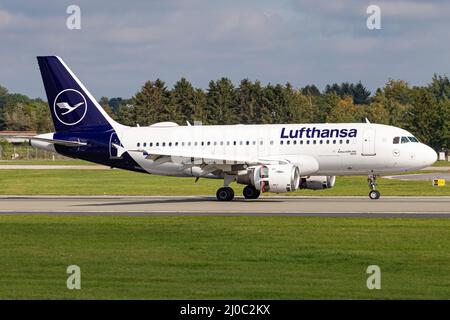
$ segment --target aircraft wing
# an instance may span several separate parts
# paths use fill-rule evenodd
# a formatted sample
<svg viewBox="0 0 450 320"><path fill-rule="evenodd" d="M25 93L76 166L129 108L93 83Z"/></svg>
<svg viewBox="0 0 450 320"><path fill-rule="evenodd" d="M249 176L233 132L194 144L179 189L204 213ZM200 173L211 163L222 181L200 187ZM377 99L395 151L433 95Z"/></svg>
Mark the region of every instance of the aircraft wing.
<svg viewBox="0 0 450 320"><path fill-rule="evenodd" d="M138 152L143 154L146 159L154 161L160 161L164 158L164 162L182 162L187 164L191 163L196 165L209 164L214 164L218 165L227 164L231 165L238 164L245 164L249 165L261 163L256 158L237 155L233 156L225 156L217 154L213 154L207 155L203 152L194 151L190 150L185 152L178 152L172 153L153 151L139 149L137 150L126 150L129 152Z"/></svg>
<svg viewBox="0 0 450 320"><path fill-rule="evenodd" d="M266 156L261 158L238 154L232 156L228 155L214 154L206 154L203 152L189 150L172 153L145 150L140 149L135 150L126 150L124 151L142 153L148 161L153 161L159 164L170 162L179 163L186 165L186 167L191 167L198 166L202 168L205 174L219 170L226 172L244 169L249 166L260 165L294 164L299 166L302 175L309 175L317 172L319 168L317 160L313 157L308 155L288 155Z"/></svg>

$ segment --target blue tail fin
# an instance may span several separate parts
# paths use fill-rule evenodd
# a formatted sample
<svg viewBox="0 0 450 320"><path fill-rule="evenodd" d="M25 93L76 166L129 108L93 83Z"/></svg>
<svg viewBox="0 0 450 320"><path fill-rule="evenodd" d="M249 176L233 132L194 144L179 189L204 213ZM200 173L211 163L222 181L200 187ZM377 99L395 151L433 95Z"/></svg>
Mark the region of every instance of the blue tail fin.
<svg viewBox="0 0 450 320"><path fill-rule="evenodd" d="M45 56L43 57L37 57L38 62L44 85L52 117L56 131L72 131L99 130L106 131L112 129L115 122L111 119L80 81L60 58L56 56Z"/></svg>

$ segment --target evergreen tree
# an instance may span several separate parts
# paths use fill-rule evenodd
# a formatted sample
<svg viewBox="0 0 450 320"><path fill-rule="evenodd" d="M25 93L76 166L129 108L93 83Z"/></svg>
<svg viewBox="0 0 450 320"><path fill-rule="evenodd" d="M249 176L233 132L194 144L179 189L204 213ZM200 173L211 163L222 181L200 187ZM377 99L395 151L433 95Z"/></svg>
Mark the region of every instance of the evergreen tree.
<svg viewBox="0 0 450 320"><path fill-rule="evenodd" d="M117 117L113 110L112 109L109 103L110 100L106 97L101 97L100 101L99 102L100 105L112 119L117 119Z"/></svg>
<svg viewBox="0 0 450 320"><path fill-rule="evenodd" d="M7 96L8 94L8 90L4 87L0 85L0 130L3 130L5 125L4 118L4 108L6 101Z"/></svg>
<svg viewBox="0 0 450 320"><path fill-rule="evenodd" d="M219 80L210 82L207 94L207 105L206 112L208 124L231 124L239 122L239 116L238 109L236 105L235 91L232 82L226 78L222 78Z"/></svg>
<svg viewBox="0 0 450 320"><path fill-rule="evenodd" d="M195 89L193 100L194 107L194 111L192 120L195 121L201 121L201 122L206 124L208 123L207 114L207 96L205 92L201 89Z"/></svg>
<svg viewBox="0 0 450 320"><path fill-rule="evenodd" d="M301 93L306 96L318 96L320 95L320 91L314 84L312 85L308 85L304 87L301 89Z"/></svg>
<svg viewBox="0 0 450 320"><path fill-rule="evenodd" d="M437 100L440 101L446 98L450 98L450 81L447 76L442 76L434 74L432 80L432 81L428 86L428 87Z"/></svg>
<svg viewBox="0 0 450 320"><path fill-rule="evenodd" d="M247 79L241 80L240 86L236 90L236 103L239 109L239 118L242 120L239 122L246 124L253 124L260 123L261 119L261 101L262 88L259 80L254 83Z"/></svg>
<svg viewBox="0 0 450 320"><path fill-rule="evenodd" d="M174 88L170 92L170 105L172 110L173 116L173 120L183 124L187 121L193 121L195 113L195 98L196 92L191 83L184 78L180 78L182 79L175 83Z"/></svg>
<svg viewBox="0 0 450 320"><path fill-rule="evenodd" d="M352 91L353 102L356 104L364 104L366 105L370 103L370 99L371 93L368 89L367 91L366 87L360 82L353 86Z"/></svg>
<svg viewBox="0 0 450 320"><path fill-rule="evenodd" d="M158 79L155 81L147 81L142 88L133 98L133 105L130 109L132 119L135 125L146 126L162 121L170 121L170 115L168 111L168 92L163 81Z"/></svg>

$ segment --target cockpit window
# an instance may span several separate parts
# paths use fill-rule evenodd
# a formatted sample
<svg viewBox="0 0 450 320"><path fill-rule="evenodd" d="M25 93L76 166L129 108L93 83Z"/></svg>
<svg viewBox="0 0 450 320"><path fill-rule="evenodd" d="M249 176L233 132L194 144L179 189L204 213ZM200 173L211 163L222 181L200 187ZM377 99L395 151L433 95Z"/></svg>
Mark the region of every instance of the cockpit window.
<svg viewBox="0 0 450 320"><path fill-rule="evenodd" d="M402 145L404 143L408 143L411 141L406 137L401 137L401 141Z"/></svg>
<svg viewBox="0 0 450 320"><path fill-rule="evenodd" d="M419 142L418 139L412 136L410 136L408 137L411 142Z"/></svg>
<svg viewBox="0 0 450 320"><path fill-rule="evenodd" d="M400 138L401 137L394 137L393 140L393 144L399 144Z"/></svg>

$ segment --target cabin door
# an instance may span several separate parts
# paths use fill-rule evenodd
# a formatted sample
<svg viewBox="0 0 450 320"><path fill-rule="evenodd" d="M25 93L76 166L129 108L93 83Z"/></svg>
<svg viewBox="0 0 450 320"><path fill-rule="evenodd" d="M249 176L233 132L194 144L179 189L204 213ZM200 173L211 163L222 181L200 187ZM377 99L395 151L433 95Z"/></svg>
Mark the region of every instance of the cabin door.
<svg viewBox="0 0 450 320"><path fill-rule="evenodd" d="M372 156L376 155L375 148L375 136L376 132L374 128L366 128L365 130L364 128L362 147L362 155L365 156Z"/></svg>

